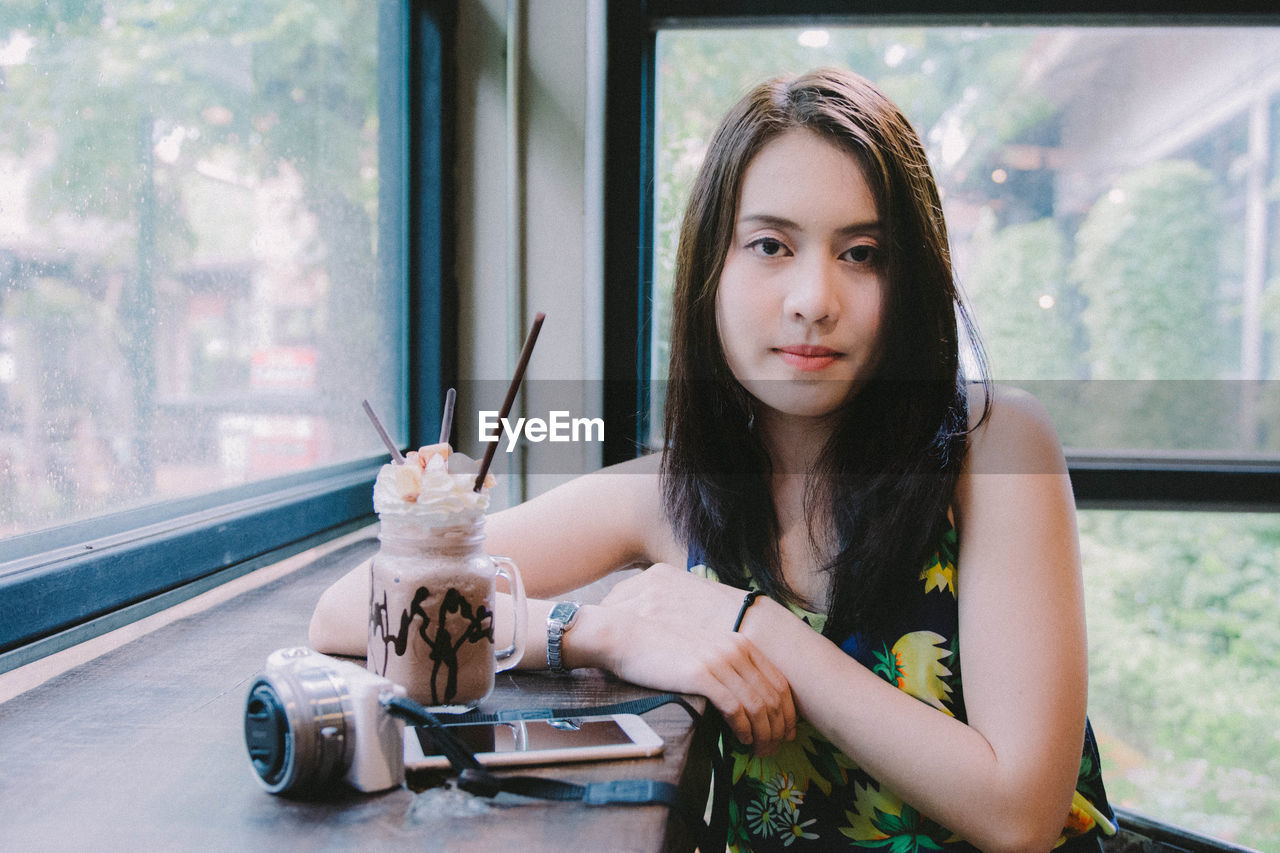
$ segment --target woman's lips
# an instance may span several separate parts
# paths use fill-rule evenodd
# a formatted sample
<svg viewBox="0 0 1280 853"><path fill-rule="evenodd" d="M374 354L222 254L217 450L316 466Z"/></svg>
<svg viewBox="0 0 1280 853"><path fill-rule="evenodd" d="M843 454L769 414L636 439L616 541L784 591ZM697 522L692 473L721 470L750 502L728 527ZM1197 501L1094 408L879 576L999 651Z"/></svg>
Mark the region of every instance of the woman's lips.
<svg viewBox="0 0 1280 853"><path fill-rule="evenodd" d="M799 345L778 348L777 350L785 364L803 371L817 371L825 369L831 365L842 355L838 352L825 347Z"/></svg>

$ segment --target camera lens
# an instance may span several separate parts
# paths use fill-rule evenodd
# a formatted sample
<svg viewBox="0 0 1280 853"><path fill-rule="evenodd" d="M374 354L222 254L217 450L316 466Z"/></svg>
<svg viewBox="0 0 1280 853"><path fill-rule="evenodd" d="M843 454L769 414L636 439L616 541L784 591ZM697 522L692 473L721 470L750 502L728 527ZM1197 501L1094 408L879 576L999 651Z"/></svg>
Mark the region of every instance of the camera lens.
<svg viewBox="0 0 1280 853"><path fill-rule="evenodd" d="M251 686L246 700L244 725L246 746L253 769L264 788L274 794L303 797L321 792L343 775L351 763L354 750L353 733L350 728L351 713L345 688L340 677L326 668L317 666L273 672L259 676Z"/></svg>
<svg viewBox="0 0 1280 853"><path fill-rule="evenodd" d="M288 749L288 722L277 695L268 684L260 682L251 690L245 711L245 739L252 764L259 777L270 783L278 783Z"/></svg>

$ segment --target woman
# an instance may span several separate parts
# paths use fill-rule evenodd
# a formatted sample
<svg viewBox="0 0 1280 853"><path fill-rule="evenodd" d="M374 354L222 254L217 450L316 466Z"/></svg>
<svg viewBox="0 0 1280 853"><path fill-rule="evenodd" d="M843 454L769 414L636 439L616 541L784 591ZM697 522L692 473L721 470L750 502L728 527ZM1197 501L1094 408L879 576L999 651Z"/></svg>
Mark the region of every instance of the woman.
<svg viewBox="0 0 1280 853"><path fill-rule="evenodd" d="M489 550L515 557L531 597L555 597L630 564L650 568L616 586L600 605L582 607L559 642L565 666L598 666L641 685L706 695L732 731L723 745L731 762L730 846L738 850L839 848L1046 850L1109 813L1085 719L1086 659L1081 583L1073 501L1059 442L1043 410L1028 396L964 382L956 315L969 325L954 286L939 198L921 144L904 116L867 81L846 72L823 71L758 86L729 112L712 141L691 195L678 251L665 452L579 479L489 519ZM350 575L322 599L312 629L317 648L362 652L364 586ZM525 661L544 662L545 638L533 631ZM1064 849L1098 849L1095 833L1069 841ZM552 610L551 601L530 603L534 626Z"/></svg>

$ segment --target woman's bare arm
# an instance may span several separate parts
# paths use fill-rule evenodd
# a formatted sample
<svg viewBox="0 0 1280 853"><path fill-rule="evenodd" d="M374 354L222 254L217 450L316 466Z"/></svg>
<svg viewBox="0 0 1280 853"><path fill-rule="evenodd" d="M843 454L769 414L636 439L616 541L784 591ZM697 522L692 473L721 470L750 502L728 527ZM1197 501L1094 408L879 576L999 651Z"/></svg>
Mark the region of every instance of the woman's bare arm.
<svg viewBox="0 0 1280 853"><path fill-rule="evenodd" d="M683 563L684 549L676 543L662 514L655 457L646 457L576 479L512 509L491 515L487 523L487 551L513 557L524 576L528 600L523 669L546 667L545 622L553 603L550 599L594 581L619 568L662 560ZM563 653L567 666L598 666L647 687L705 695L724 715L742 740L757 743L764 752L795 732L795 711L789 688L779 670L744 636L727 634L701 622L677 626L647 620L629 612L589 605L582 608L575 626L564 636ZM311 621L310 644L319 651L360 656L365 653L370 575L367 561L336 582L321 597ZM512 619L510 598L499 594L496 604L495 634L503 644L510 635Z"/></svg>
<svg viewBox="0 0 1280 853"><path fill-rule="evenodd" d="M670 552L673 543L664 541L658 498L657 457L645 457L579 477L515 507L488 516L486 523L486 552L512 557L519 568L531 603L531 623L547 615L536 599L558 596L585 585L627 565L652 563L651 550ZM369 589L369 564L366 560L322 593L310 625L310 643L318 651L359 656L365 654Z"/></svg>

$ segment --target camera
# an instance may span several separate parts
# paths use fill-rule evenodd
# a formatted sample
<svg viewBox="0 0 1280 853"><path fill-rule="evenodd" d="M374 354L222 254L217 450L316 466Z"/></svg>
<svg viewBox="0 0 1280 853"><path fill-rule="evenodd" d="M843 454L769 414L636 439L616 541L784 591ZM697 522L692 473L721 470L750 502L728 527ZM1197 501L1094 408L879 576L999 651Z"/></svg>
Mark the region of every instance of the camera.
<svg viewBox="0 0 1280 853"><path fill-rule="evenodd" d="M351 662L330 658L304 646L277 650L268 657L265 669L251 684L245 705L244 724L246 746L256 778L269 793L301 798L321 794L341 780L360 791L371 792L397 787L404 782L403 743L404 722L388 713L382 699L405 695L404 688Z"/></svg>

